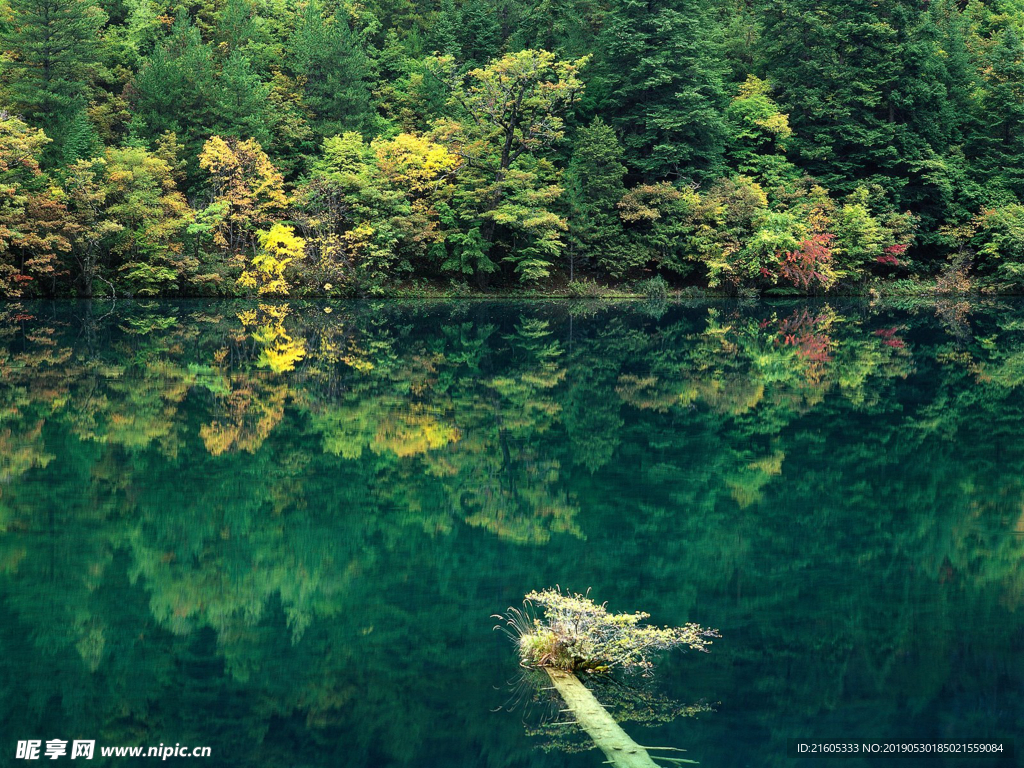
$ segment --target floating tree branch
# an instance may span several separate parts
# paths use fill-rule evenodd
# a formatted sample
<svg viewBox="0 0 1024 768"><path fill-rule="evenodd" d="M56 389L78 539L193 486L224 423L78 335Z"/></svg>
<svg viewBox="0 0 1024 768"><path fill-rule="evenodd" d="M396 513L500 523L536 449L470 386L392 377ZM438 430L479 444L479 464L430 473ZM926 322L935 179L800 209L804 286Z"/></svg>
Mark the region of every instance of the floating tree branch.
<svg viewBox="0 0 1024 768"><path fill-rule="evenodd" d="M608 612L605 604L597 604L586 595L564 593L556 588L526 594L523 609L511 608L504 614L496 617L504 619L504 628L518 644L522 663L526 666L551 667L573 672L581 671L600 672L621 669L628 671L647 671L653 666L652 657L655 653L681 647L706 652L713 638L720 637L719 632L691 623L678 627L660 627L640 624L650 615L642 612L613 614ZM534 616L534 605L544 609L544 621Z"/></svg>
<svg viewBox="0 0 1024 768"><path fill-rule="evenodd" d="M496 627L503 630L516 642L522 666L544 669L579 725L616 768L659 768L647 750L672 748L643 747L632 740L607 710L577 676L576 672L605 672L615 669L631 672L651 670L655 653L683 647L706 652L718 632L692 623L679 627L659 627L640 624L650 616L646 613L610 614L604 604L597 605L588 595L564 593L558 588L527 594L522 609L510 608L505 614L494 616L504 621ZM658 757L674 764L696 762L679 758ZM543 620L535 615L536 606L543 608Z"/></svg>

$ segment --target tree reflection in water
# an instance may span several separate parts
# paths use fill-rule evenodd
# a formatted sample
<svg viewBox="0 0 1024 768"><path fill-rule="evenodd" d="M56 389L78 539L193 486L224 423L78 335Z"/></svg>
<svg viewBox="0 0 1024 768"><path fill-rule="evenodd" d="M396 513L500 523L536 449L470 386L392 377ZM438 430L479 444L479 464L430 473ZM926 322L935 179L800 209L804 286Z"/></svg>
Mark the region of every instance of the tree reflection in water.
<svg viewBox="0 0 1024 768"><path fill-rule="evenodd" d="M695 668L669 663L658 683L667 696L717 702L715 715L639 725L641 743L686 745L689 757L708 765L783 764L789 735L999 739L1021 736L1024 464L1024 329L1017 304L916 305L850 303L663 305L562 303L354 304L332 306L195 302L116 305L9 303L0 307L0 625L4 731L13 738L99 738L110 744L210 744L221 765L335 765L340 750L353 765L565 765L571 755L539 752L515 718L488 717L510 672L484 618L540 582L595 589L614 603L642 605L667 623L705 622L721 628L730 646Z"/></svg>

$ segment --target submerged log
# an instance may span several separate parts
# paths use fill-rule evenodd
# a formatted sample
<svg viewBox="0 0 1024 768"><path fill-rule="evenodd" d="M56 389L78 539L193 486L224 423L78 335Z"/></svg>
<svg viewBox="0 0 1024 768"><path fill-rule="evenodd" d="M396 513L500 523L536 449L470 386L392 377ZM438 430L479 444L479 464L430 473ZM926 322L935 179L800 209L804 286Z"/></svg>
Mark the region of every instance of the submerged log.
<svg viewBox="0 0 1024 768"><path fill-rule="evenodd" d="M545 668L556 689L574 715L581 728L588 734L595 744L605 755L608 763L618 768L660 768L649 755L646 748L634 742L611 715L574 674L553 668Z"/></svg>

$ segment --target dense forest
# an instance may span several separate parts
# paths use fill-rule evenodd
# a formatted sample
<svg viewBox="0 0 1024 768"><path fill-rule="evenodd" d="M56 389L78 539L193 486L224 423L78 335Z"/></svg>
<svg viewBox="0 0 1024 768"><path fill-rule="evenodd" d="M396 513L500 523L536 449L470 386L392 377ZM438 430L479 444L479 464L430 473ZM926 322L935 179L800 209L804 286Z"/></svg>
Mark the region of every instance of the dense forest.
<svg viewBox="0 0 1024 768"><path fill-rule="evenodd" d="M431 284L467 290L559 287L581 296L614 284L694 286L729 292L826 292L914 282L940 290L1014 290L1024 285L1024 7L1022 0L439 0L183 0L0 0L0 296L308 295L385 295L400 286Z"/></svg>

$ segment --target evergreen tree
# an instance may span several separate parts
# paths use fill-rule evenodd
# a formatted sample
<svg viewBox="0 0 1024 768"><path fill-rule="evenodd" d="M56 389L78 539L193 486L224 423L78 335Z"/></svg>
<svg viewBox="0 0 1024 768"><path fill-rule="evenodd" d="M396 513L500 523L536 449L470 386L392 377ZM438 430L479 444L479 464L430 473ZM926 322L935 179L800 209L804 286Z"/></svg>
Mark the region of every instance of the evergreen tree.
<svg viewBox="0 0 1024 768"><path fill-rule="evenodd" d="M245 48L258 34L258 25L259 19L250 0L229 0L218 16L218 35L232 52Z"/></svg>
<svg viewBox="0 0 1024 768"><path fill-rule="evenodd" d="M569 277L573 280L577 269L593 264L600 264L604 271L614 276L621 276L625 266L616 258L624 244L624 235L617 205L626 192L623 180L628 169L621 163L623 152L613 129L598 117L590 125L580 129L577 134L573 154L565 176L566 198L569 211Z"/></svg>
<svg viewBox="0 0 1024 768"><path fill-rule="evenodd" d="M557 3L540 3L530 9L523 17L517 31L509 41L509 47L525 47L549 50L563 57L570 58L584 56L596 51L595 39L602 26L607 10L607 4L596 0L565 0Z"/></svg>
<svg viewBox="0 0 1024 768"><path fill-rule="evenodd" d="M980 102L981 123L973 136L972 149L980 161L979 174L990 186L990 200L1008 199L1005 193L1011 193L1018 201L1024 199L1024 45L1018 32L1010 26L997 35L982 64L984 79Z"/></svg>
<svg viewBox="0 0 1024 768"><path fill-rule="evenodd" d="M317 0L310 0L303 11L290 42L290 52L293 68L302 85L305 104L313 114L313 125L322 136L331 136L350 131L369 132L374 122L370 89L371 63L358 36L350 26L341 7L331 17L325 17L321 6Z"/></svg>
<svg viewBox="0 0 1024 768"><path fill-rule="evenodd" d="M272 129L276 118L270 111L270 89L256 72L238 40L219 68L211 45L204 43L196 25L183 12L175 21L169 38L146 61L134 81L134 105L133 130L136 135L155 143L161 134L174 133L183 146L191 180L195 183L197 172L196 160L205 141L212 133L242 140L254 138L262 145L270 146Z"/></svg>
<svg viewBox="0 0 1024 768"><path fill-rule="evenodd" d="M173 264L184 288L206 263L232 287L239 270L210 247L224 220L224 201L211 205L200 159L213 135L227 148L256 146L279 175L284 202L261 228L286 218L308 230L323 210L348 225L326 229L350 241L330 243L303 230L308 255L289 266L288 284L298 292L328 284L378 292L402 270L430 278L541 281L557 270L622 279L646 270L732 288L828 290L834 282L917 276L943 269L947 254L976 257L978 288L1020 285L1016 257L995 263L1013 250L1024 194L1024 0L437 0L299 1L198 0L172 7L149 0L0 0L0 117L31 131L38 171L5 182L11 235L0 234L9 287L26 295L90 290L91 278L148 290L171 284L147 268L128 277L111 260L110 237L97 239L113 208L94 206L110 149L137 150L167 162L177 188L189 194L196 209L171 217L186 222L190 265ZM335 136L364 153L357 193L341 197L312 172ZM413 190L406 171L420 165L424 180ZM323 267L312 254L346 253ZM125 155L124 173L146 165ZM154 249L186 244L156 237ZM76 173L76 201L64 199Z"/></svg>
<svg viewBox="0 0 1024 768"><path fill-rule="evenodd" d="M459 47L467 65L482 66L502 52L501 26L494 8L485 0L466 0L461 9Z"/></svg>
<svg viewBox="0 0 1024 768"><path fill-rule="evenodd" d="M803 168L837 191L850 192L861 180L882 184L892 197L899 200L915 169L924 160L943 151L951 136L949 126L955 124L945 107L947 91L942 48L921 36L924 20L919 5L905 0L785 0L764 5L764 31L761 48L761 65L777 87L779 102L790 117L795 136L794 146ZM945 116L943 127L934 124Z"/></svg>
<svg viewBox="0 0 1024 768"><path fill-rule="evenodd" d="M901 203L920 215L926 243L934 242L929 235L945 222L966 220L976 214L979 203L977 183L966 175L963 147L975 130L976 114L975 95L978 90L978 73L972 63L968 43L969 31L967 21L956 0L936 0L919 16L904 46L907 52L903 75L902 112L908 116L908 126L917 135L922 146L919 156L912 157L908 169L909 180L901 195Z"/></svg>
<svg viewBox="0 0 1024 768"><path fill-rule="evenodd" d="M703 180L711 177L720 169L723 144L722 109L724 105L723 64L720 55L714 17L708 4L698 0L625 0L607 16L605 30L595 45L599 55L593 87L597 92L597 109L620 134L631 167L645 179L672 179Z"/></svg>
<svg viewBox="0 0 1024 768"><path fill-rule="evenodd" d="M220 77L220 89L218 131L219 135L243 139L255 138L263 146L270 146L272 137L269 129L274 118L268 111L270 91L253 69L247 56L236 49L229 56L223 65Z"/></svg>
<svg viewBox="0 0 1024 768"><path fill-rule="evenodd" d="M95 135L84 116L90 82L99 59L98 33L105 20L104 11L87 0L10 0L11 24L2 41L3 47L14 55L4 60L4 68L10 71L11 83L8 92L11 104L31 124L42 129L52 141L45 153L44 160L54 164L72 162L93 146Z"/></svg>
<svg viewBox="0 0 1024 768"><path fill-rule="evenodd" d="M173 24L169 38L146 60L133 82L132 99L134 108L132 128L135 135L153 140L167 132L174 132L184 148L190 166L191 178L195 178L196 160L204 142L222 118L215 64L211 47L203 42L199 31L186 13L181 12Z"/></svg>
<svg viewBox="0 0 1024 768"><path fill-rule="evenodd" d="M461 59L461 47L459 41L460 18L454 0L441 0L441 8L434 26L432 37L436 51L444 55L450 56L457 60Z"/></svg>

